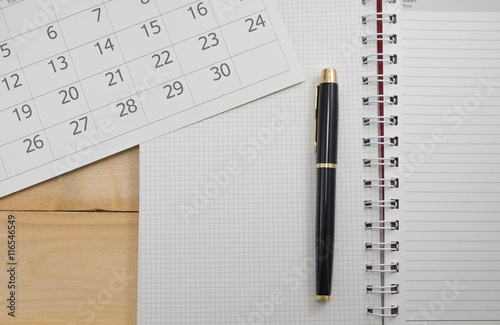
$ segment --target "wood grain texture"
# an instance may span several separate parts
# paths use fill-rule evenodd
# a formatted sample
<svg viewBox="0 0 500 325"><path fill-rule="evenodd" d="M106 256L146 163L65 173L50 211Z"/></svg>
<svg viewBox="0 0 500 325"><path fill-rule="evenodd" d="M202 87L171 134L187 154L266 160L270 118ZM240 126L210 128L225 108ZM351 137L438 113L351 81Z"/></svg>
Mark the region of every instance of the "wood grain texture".
<svg viewBox="0 0 500 325"><path fill-rule="evenodd" d="M15 210L32 211L40 210L47 211L138 211L139 207L139 149L136 147L123 152L37 185L4 198L0 199L0 210L9 211Z"/></svg>
<svg viewBox="0 0 500 325"><path fill-rule="evenodd" d="M72 212L0 212L0 301L0 324L136 324L138 213ZM9 281L7 245L8 235L8 218L10 214L15 216L16 236L16 318L8 317L7 301L10 290L6 288Z"/></svg>

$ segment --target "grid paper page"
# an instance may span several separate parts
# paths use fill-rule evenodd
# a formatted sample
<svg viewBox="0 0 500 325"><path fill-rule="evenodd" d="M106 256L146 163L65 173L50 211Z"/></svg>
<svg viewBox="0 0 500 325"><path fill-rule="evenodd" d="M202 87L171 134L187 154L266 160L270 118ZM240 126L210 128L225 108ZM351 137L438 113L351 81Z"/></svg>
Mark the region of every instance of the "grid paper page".
<svg viewBox="0 0 500 325"><path fill-rule="evenodd" d="M274 4L268 0L223 3L219 0L194 1L190 0L47 0L0 1L0 197L70 171L143 142L223 112L302 81L303 77Z"/></svg>
<svg viewBox="0 0 500 325"><path fill-rule="evenodd" d="M378 256L364 249L364 241L377 241L378 234L364 230L364 220L378 220L378 213L363 208L363 199L377 199L377 192L363 187L363 178L378 178L377 170L364 167L362 159L377 157L377 151L362 145L362 137L378 134L376 128L363 126L362 116L376 116L374 109L362 106L361 96L376 94L376 88L361 85L362 75L373 74L375 66L361 64L361 56L376 52L375 48L360 44L360 36L373 31L374 25L361 25L361 15L374 12L374 4L362 6L360 2L281 0L278 5L306 76L306 82L227 113L141 145L141 184L138 303L138 324L379 324L380 320L366 315L367 305L381 305L376 295L367 295L365 286L369 284L380 285L378 277L365 273L364 264L378 262ZM314 145L314 97L321 70L328 67L337 68L340 82L340 128L334 273L332 301L322 304L315 301L314 243L316 180Z"/></svg>

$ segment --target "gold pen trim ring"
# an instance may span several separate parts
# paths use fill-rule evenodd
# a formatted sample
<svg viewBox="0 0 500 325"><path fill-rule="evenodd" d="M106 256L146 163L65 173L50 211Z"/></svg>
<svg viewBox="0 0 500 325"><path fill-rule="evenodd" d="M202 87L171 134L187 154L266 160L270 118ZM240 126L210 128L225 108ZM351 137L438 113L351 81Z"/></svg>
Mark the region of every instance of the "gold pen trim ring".
<svg viewBox="0 0 500 325"><path fill-rule="evenodd" d="M317 295L316 298L317 301L327 301L331 300L331 296L321 295Z"/></svg>
<svg viewBox="0 0 500 325"><path fill-rule="evenodd" d="M321 168L333 169L337 169L337 164L329 163L318 163L316 166L318 169Z"/></svg>

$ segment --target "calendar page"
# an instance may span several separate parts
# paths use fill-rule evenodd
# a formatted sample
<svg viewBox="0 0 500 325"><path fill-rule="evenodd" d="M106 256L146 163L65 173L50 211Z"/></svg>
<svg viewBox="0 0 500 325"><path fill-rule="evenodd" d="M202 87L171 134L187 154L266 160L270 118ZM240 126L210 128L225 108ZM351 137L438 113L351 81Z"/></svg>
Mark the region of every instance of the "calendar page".
<svg viewBox="0 0 500 325"><path fill-rule="evenodd" d="M300 82L303 77L273 0L84 0L0 0L0 197L72 170L161 135L183 127Z"/></svg>

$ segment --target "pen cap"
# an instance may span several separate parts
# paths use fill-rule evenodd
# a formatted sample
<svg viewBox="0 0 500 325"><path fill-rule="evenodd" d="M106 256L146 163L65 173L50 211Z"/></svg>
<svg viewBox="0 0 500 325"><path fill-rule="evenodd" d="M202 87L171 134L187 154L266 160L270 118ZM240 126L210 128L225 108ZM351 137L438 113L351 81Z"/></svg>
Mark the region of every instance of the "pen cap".
<svg viewBox="0 0 500 325"><path fill-rule="evenodd" d="M322 72L321 76L321 80L320 83L338 83L337 74L335 69L324 69Z"/></svg>

